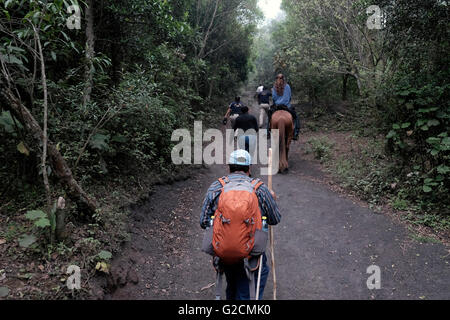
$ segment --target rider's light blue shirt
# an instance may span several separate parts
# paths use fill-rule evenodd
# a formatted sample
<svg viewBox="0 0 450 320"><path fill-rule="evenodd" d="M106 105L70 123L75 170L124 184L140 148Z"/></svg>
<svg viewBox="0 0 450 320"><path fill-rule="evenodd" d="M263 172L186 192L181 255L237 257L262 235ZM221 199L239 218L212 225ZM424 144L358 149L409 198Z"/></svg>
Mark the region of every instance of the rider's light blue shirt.
<svg viewBox="0 0 450 320"><path fill-rule="evenodd" d="M286 84L283 95L282 96L278 96L276 91L275 88L272 88L272 97L275 105L284 105L288 107L289 109L291 106L291 89L289 85L287 84Z"/></svg>

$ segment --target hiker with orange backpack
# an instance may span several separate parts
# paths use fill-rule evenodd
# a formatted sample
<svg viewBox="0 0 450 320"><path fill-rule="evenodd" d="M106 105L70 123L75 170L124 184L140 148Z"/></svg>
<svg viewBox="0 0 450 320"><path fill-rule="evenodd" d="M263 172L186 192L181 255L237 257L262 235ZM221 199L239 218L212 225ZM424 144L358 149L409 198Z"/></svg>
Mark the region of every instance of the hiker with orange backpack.
<svg viewBox="0 0 450 320"><path fill-rule="evenodd" d="M259 179L253 179L250 174L251 156L246 150L236 150L230 155L229 164L230 174L214 182L208 190L203 203L200 224L203 229L207 229L202 246L202 250L212 255L214 266L217 272L216 285L216 299L220 299L221 291L222 276L224 273L227 281L226 296L227 300L254 300L258 295L261 300L269 272L265 252L268 235L263 229L264 224L275 225L280 222L281 216L277 205L275 201L276 197ZM256 292L258 279L259 281L259 293ZM260 265L262 268L258 278L258 273Z"/></svg>

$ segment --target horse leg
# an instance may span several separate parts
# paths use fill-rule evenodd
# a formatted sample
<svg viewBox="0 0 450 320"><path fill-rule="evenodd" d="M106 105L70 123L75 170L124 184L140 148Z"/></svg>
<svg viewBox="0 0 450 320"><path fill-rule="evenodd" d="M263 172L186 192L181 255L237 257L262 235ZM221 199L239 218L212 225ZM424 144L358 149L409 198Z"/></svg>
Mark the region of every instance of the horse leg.
<svg viewBox="0 0 450 320"><path fill-rule="evenodd" d="M285 125L282 121L278 121L279 137L280 158L280 172L283 173L288 167L286 155L286 129Z"/></svg>

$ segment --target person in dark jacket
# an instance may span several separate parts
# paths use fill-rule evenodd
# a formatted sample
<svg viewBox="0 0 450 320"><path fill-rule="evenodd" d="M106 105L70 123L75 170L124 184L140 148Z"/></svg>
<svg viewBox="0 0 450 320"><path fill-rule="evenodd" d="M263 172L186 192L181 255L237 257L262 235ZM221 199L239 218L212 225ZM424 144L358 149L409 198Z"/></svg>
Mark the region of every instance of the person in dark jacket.
<svg viewBox="0 0 450 320"><path fill-rule="evenodd" d="M248 151L252 156L256 149L257 137L257 133L259 129L257 120L255 116L249 114L249 107L245 106L241 108L242 114L236 119L233 126L233 130L237 130L241 129L241 132L238 131L236 134L238 134L238 144L239 148Z"/></svg>

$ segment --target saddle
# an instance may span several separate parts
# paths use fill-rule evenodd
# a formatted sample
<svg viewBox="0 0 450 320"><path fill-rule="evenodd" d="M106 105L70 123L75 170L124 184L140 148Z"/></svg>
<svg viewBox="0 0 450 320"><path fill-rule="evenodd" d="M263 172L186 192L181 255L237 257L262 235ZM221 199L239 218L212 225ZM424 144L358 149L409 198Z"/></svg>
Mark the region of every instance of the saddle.
<svg viewBox="0 0 450 320"><path fill-rule="evenodd" d="M269 110L269 115L268 113L269 121L270 122L272 115L277 111L281 111L281 110L289 112L291 114L294 124L296 117L295 108L293 107L290 108L285 105L272 105Z"/></svg>
<svg viewBox="0 0 450 320"><path fill-rule="evenodd" d="M290 109L285 105L273 105L272 104L271 109L273 109L273 112L282 110L290 112Z"/></svg>

